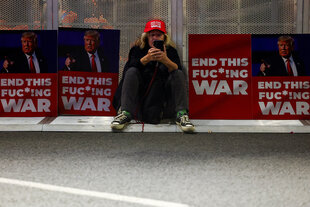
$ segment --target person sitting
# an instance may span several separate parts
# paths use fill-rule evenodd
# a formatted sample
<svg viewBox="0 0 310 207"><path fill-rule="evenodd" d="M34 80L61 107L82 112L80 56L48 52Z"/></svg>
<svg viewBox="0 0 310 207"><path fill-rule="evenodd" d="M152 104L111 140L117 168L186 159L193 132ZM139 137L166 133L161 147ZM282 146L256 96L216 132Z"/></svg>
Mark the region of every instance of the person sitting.
<svg viewBox="0 0 310 207"><path fill-rule="evenodd" d="M160 20L152 20L147 22L144 31L139 39L136 40L134 46L130 49L129 58L125 66L122 79L114 96L113 105L115 109L119 112L112 122L110 127L114 130L122 130L133 119L141 120L146 123L159 124L162 118L176 118L176 122L184 132L194 132L195 128L188 118L188 107L185 76L182 70L180 59L172 41L166 31L165 23ZM163 41L163 46L162 50L155 47L155 41Z"/></svg>

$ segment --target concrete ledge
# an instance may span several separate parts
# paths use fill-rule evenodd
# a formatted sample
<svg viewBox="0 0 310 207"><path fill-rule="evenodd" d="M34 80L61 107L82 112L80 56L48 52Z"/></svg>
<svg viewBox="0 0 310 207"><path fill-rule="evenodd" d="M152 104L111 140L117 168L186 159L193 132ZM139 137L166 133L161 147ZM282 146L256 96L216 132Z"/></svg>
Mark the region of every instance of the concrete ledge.
<svg viewBox="0 0 310 207"><path fill-rule="evenodd" d="M220 126L208 125L209 126L196 126L196 128L197 132L218 133L310 133L310 126L235 126L237 125L232 126L228 125L224 126ZM201 130L201 127L205 128Z"/></svg>
<svg viewBox="0 0 310 207"><path fill-rule="evenodd" d="M44 117L0 117L0 131L42 131L42 125L38 124Z"/></svg>
<svg viewBox="0 0 310 207"><path fill-rule="evenodd" d="M80 132L112 132L110 124L114 117L84 116L60 116L55 118L35 117L26 118L24 117L0 117L0 131L57 131ZM310 133L310 126L307 121L293 120L192 120L193 124L195 124L197 133ZM132 120L132 124L128 125L122 132L178 132L178 133L182 132L177 125L169 122L157 125L137 123Z"/></svg>
<svg viewBox="0 0 310 207"><path fill-rule="evenodd" d="M2 125L1 123L0 127L0 131L36 131L40 132L43 131L42 125L30 124L8 124Z"/></svg>

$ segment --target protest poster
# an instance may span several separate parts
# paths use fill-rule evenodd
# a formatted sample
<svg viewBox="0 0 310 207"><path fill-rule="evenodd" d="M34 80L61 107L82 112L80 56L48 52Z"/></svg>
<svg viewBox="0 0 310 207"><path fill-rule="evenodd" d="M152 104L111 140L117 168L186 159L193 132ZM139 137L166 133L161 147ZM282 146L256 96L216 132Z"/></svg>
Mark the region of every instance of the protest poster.
<svg viewBox="0 0 310 207"><path fill-rule="evenodd" d="M209 34L202 35L194 34L189 36L189 108L191 119L252 119L251 96L251 35L207 35Z"/></svg>
<svg viewBox="0 0 310 207"><path fill-rule="evenodd" d="M85 115L108 116L114 116L116 113L112 105L112 100L118 84L118 73L92 73L82 72L60 71L59 74L59 114Z"/></svg>
<svg viewBox="0 0 310 207"><path fill-rule="evenodd" d="M57 110L58 105L57 98L57 74L1 74L0 79L0 117L53 117L58 115Z"/></svg>
<svg viewBox="0 0 310 207"><path fill-rule="evenodd" d="M253 87L253 119L309 119L310 115L310 103L309 99L310 89L309 85L310 79L310 64L307 60L309 56L310 35L306 34L299 34L291 35L283 34L281 35L252 35L252 53ZM290 60L288 64L288 59Z"/></svg>
<svg viewBox="0 0 310 207"><path fill-rule="evenodd" d="M0 116L5 117L36 117L57 116L57 103L57 65L57 30L40 31L18 30L16 31L0 31L0 63L1 67L0 74Z"/></svg>
<svg viewBox="0 0 310 207"><path fill-rule="evenodd" d="M59 29L59 52L58 57L59 79L59 113L69 115L86 115L109 116L114 116L116 113L112 106L112 102L113 96L118 84L119 56L119 50L120 30L114 30L92 29L64 28Z"/></svg>
<svg viewBox="0 0 310 207"><path fill-rule="evenodd" d="M253 80L253 101L254 119L310 119L310 82L309 77L297 77L293 79L290 77L266 77L262 78L255 77Z"/></svg>

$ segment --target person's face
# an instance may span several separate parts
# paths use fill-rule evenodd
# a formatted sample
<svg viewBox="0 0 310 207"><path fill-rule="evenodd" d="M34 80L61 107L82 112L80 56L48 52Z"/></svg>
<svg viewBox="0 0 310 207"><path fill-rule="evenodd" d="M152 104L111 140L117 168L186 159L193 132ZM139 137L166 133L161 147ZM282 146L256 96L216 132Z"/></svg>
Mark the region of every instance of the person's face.
<svg viewBox="0 0 310 207"><path fill-rule="evenodd" d="M150 47L153 47L153 42L156 40L164 40L164 33L158 30L153 30L149 32L148 37L148 43Z"/></svg>
<svg viewBox="0 0 310 207"><path fill-rule="evenodd" d="M99 39L98 41L95 37L91 36L84 36L84 47L86 51L90 53L94 53L97 49L99 46Z"/></svg>
<svg viewBox="0 0 310 207"><path fill-rule="evenodd" d="M36 48L36 43L35 43L33 38L27 37L22 37L21 39L22 47L22 51L27 54L30 55L33 53Z"/></svg>
<svg viewBox="0 0 310 207"><path fill-rule="evenodd" d="M291 54L293 49L289 42L283 41L279 41L278 44L279 52L280 56L285 57L289 57Z"/></svg>

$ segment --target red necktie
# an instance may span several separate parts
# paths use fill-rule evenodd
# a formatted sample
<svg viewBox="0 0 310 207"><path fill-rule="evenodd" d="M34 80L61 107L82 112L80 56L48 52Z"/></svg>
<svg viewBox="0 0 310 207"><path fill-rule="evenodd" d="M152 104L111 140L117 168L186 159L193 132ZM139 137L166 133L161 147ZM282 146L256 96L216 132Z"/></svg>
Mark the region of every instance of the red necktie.
<svg viewBox="0 0 310 207"><path fill-rule="evenodd" d="M31 54L29 60L30 58L30 72L32 73L36 73L35 67L33 62L33 58Z"/></svg>
<svg viewBox="0 0 310 207"><path fill-rule="evenodd" d="M97 72L97 68L95 60L95 56L93 53L92 58L92 72Z"/></svg>
<svg viewBox="0 0 310 207"><path fill-rule="evenodd" d="M289 76L293 76L292 67L291 69L290 61L288 58L286 62L287 64L287 71Z"/></svg>

